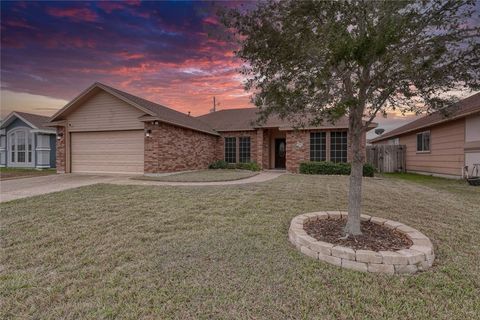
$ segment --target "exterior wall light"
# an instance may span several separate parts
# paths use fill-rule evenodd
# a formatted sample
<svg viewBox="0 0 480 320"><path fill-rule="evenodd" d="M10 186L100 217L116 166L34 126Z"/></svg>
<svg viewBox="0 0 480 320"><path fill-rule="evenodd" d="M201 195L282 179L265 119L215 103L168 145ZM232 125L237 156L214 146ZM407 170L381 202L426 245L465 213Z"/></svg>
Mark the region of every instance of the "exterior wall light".
<svg viewBox="0 0 480 320"><path fill-rule="evenodd" d="M57 140L61 140L62 139L64 134L61 132L57 134Z"/></svg>
<svg viewBox="0 0 480 320"><path fill-rule="evenodd" d="M148 128L145 132L145 136L147 137L151 137L151 130L149 129Z"/></svg>

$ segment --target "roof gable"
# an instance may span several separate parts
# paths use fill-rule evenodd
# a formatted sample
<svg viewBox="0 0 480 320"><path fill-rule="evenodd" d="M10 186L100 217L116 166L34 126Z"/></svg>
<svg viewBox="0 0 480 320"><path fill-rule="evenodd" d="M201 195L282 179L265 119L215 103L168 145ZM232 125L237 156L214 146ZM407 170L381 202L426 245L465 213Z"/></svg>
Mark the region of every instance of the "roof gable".
<svg viewBox="0 0 480 320"><path fill-rule="evenodd" d="M41 131L46 131L53 132L52 128L47 126L49 121L49 117L35 114L27 113L23 112L13 111L2 121L0 128L5 128L15 121L17 119L21 120L24 123L31 128Z"/></svg>
<svg viewBox="0 0 480 320"><path fill-rule="evenodd" d="M211 127L195 118L167 107L155 103L128 93L106 85L97 82L88 88L61 109L50 118L51 123L62 119L61 118L71 110L79 106L91 96L100 90L102 90L122 100L128 104L139 109L145 113L148 117L141 117L140 121L145 121L156 120L178 126L215 135L219 135Z"/></svg>
<svg viewBox="0 0 480 320"><path fill-rule="evenodd" d="M447 117L443 115L440 111L437 111L415 120L393 130L385 133L369 141L372 142L376 142L395 137L418 130L423 129L446 122L458 119L474 113L480 112L480 93L477 93L458 102L456 105L452 107L452 113Z"/></svg>

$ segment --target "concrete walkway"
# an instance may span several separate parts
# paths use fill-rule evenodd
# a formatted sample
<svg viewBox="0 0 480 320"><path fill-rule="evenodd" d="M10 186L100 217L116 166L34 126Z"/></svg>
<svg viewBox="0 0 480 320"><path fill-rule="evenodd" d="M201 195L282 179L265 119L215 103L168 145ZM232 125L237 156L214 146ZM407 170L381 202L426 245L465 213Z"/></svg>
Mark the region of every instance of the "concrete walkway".
<svg viewBox="0 0 480 320"><path fill-rule="evenodd" d="M212 186L235 185L265 182L276 178L285 173L284 171L263 171L257 175L243 179L228 181L202 182L174 182L162 181L144 180L122 179L118 179L111 182L112 184L129 185L145 185L168 186Z"/></svg>
<svg viewBox="0 0 480 320"><path fill-rule="evenodd" d="M232 185L265 182L276 178L285 173L281 171L264 171L257 175L245 179L230 181L206 182L167 182L159 181L137 180L130 179L132 175L101 175L79 174L62 174L28 178L0 181L0 202L2 202L65 190L99 183L106 183L122 185L183 186L211 186Z"/></svg>

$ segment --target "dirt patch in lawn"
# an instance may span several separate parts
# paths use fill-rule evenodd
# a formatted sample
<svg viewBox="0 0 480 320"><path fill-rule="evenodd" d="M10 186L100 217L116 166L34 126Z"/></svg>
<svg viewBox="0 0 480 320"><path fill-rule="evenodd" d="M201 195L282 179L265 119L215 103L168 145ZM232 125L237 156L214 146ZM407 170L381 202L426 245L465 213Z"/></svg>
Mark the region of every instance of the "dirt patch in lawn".
<svg viewBox="0 0 480 320"><path fill-rule="evenodd" d="M349 247L356 250L360 249L378 251L393 251L408 248L413 244L404 234L397 231L392 230L380 225L367 221L362 221L361 226L363 235L342 239L343 235L343 230L346 223L346 219L323 219L325 220L309 221L304 224L304 228L307 234L318 240L341 246Z"/></svg>

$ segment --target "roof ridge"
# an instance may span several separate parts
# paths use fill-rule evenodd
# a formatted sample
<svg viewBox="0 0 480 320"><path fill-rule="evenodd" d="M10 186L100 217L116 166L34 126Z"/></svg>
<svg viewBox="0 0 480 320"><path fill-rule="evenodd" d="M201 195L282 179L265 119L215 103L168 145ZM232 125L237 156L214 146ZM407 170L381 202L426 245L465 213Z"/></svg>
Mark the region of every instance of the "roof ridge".
<svg viewBox="0 0 480 320"><path fill-rule="evenodd" d="M195 117L197 118L202 117L214 114L217 114L221 112L228 111L248 110L251 109L257 109L257 107L247 107L243 108L236 108L224 109L218 110L211 112L206 113L198 116Z"/></svg>
<svg viewBox="0 0 480 320"><path fill-rule="evenodd" d="M49 119L50 117L51 116L46 116L32 113L20 111L17 111L13 110L12 113L23 114L31 115L33 116L45 118Z"/></svg>

